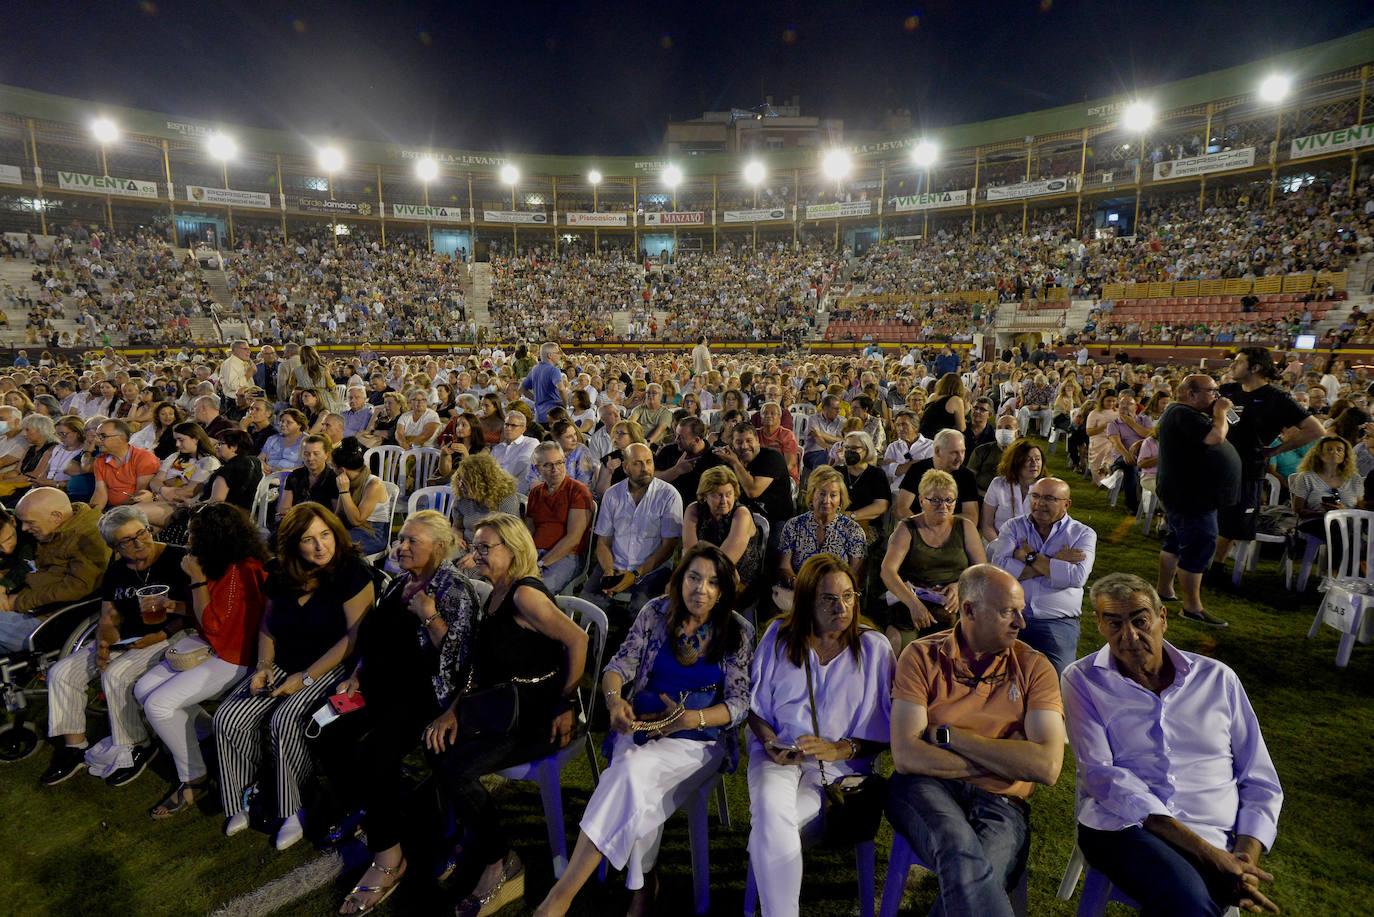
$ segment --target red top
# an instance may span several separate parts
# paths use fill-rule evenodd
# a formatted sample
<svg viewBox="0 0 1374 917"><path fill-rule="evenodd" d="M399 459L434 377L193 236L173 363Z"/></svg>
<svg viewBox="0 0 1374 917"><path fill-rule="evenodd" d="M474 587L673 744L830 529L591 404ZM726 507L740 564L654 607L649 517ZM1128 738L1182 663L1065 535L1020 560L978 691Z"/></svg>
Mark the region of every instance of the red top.
<svg viewBox="0 0 1374 917"><path fill-rule="evenodd" d="M266 599L262 589L267 576L260 561L251 558L229 565L220 579L208 581L209 600L202 613L199 630L220 658L235 665L250 666L255 662L258 634Z"/></svg>

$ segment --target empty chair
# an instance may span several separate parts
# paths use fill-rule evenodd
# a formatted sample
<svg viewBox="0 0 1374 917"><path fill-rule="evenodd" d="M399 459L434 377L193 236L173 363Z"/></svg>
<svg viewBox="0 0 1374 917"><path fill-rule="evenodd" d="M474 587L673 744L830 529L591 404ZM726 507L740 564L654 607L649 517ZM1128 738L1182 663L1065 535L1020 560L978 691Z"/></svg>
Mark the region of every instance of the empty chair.
<svg viewBox="0 0 1374 917"><path fill-rule="evenodd" d="M407 451L398 446L392 445L386 445L369 448L364 455L365 460L370 471L386 481L400 486L400 480L403 464L403 457Z"/></svg>
<svg viewBox="0 0 1374 917"><path fill-rule="evenodd" d="M1371 621L1367 613L1374 604L1374 596L1369 591L1370 573L1374 571L1374 510L1336 510L1328 513L1325 518L1328 545L1327 558L1327 573L1323 582L1324 596L1308 633L1308 639L1315 637L1324 621L1342 633L1335 661L1338 667L1346 667L1356 640L1366 643L1371 641ZM1338 566L1332 559L1337 553L1340 557Z"/></svg>
<svg viewBox="0 0 1374 917"><path fill-rule="evenodd" d="M413 491L408 498L407 507L407 517L421 510L430 509L449 517L455 498L452 487L450 484L420 487Z"/></svg>
<svg viewBox="0 0 1374 917"><path fill-rule="evenodd" d="M427 447L415 447L404 452L400 462L401 467L400 478L397 483L403 485L403 493L407 492L404 488L408 475L413 474L414 485L408 490L417 490L427 486L436 473L441 456L438 449Z"/></svg>

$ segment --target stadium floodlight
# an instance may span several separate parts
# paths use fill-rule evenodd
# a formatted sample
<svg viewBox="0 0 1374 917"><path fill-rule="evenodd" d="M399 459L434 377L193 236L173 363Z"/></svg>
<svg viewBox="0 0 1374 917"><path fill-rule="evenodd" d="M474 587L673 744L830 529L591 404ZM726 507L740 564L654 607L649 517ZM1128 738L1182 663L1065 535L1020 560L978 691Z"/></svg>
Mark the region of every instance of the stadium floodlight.
<svg viewBox="0 0 1374 917"><path fill-rule="evenodd" d="M1122 114L1121 127L1133 133L1142 133L1151 126L1154 120L1154 108L1150 103L1142 101L1135 101L1125 107Z"/></svg>
<svg viewBox="0 0 1374 917"><path fill-rule="evenodd" d="M921 168L929 168L935 161L938 155L938 146L929 140L921 139L914 148L912 154L912 160L915 165Z"/></svg>
<svg viewBox="0 0 1374 917"><path fill-rule="evenodd" d="M1282 101L1290 91L1291 81L1289 77L1279 74L1273 74L1263 80L1259 88L1259 95L1264 101L1275 103Z"/></svg>
<svg viewBox="0 0 1374 917"><path fill-rule="evenodd" d="M513 186L518 182L520 176L519 169L510 163L502 166L499 173L501 182Z"/></svg>
<svg viewBox="0 0 1374 917"><path fill-rule="evenodd" d="M590 184L595 185L599 184L603 178L602 173L594 169L589 172L587 177Z"/></svg>
<svg viewBox="0 0 1374 917"><path fill-rule="evenodd" d="M674 165L669 165L663 170L662 177L663 183L670 188L675 188L681 181L683 176L680 168Z"/></svg>
<svg viewBox="0 0 1374 917"><path fill-rule="evenodd" d="M207 138L206 147L211 156L222 161L231 160L237 153L237 143L230 137L221 133L214 133Z"/></svg>
<svg viewBox="0 0 1374 917"><path fill-rule="evenodd" d="M114 122L107 118L102 117L94 120L91 124L91 131L96 140L103 145L111 143L118 139L120 133L118 128Z"/></svg>
<svg viewBox="0 0 1374 917"><path fill-rule="evenodd" d="M750 161L744 168L744 177L747 183L756 186L763 181L765 173L765 169L762 163L757 161Z"/></svg>
<svg viewBox="0 0 1374 917"><path fill-rule="evenodd" d="M826 176L837 181L842 179L849 173L851 166L851 160L847 153L840 150L835 150L826 154L823 160L822 167Z"/></svg>
<svg viewBox="0 0 1374 917"><path fill-rule="evenodd" d="M423 157L416 162L416 173L418 178L423 182L427 183L434 180L438 174L438 166L434 159L429 157Z"/></svg>
<svg viewBox="0 0 1374 917"><path fill-rule="evenodd" d="M335 173L341 170L344 164L344 154L336 147L330 146L320 150L318 154L318 161L321 168L327 173Z"/></svg>

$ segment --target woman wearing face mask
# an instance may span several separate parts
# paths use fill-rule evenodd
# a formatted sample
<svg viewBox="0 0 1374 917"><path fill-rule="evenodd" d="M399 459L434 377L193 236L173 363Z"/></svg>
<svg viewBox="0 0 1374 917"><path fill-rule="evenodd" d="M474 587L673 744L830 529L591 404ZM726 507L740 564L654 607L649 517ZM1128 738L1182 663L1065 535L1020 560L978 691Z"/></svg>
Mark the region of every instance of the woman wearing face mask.
<svg viewBox="0 0 1374 917"><path fill-rule="evenodd" d="M848 515L864 528L870 547L882 537L882 522L891 501L891 490L885 475L876 463L878 453L872 438L862 430L846 433L842 442L840 471L849 494Z"/></svg>

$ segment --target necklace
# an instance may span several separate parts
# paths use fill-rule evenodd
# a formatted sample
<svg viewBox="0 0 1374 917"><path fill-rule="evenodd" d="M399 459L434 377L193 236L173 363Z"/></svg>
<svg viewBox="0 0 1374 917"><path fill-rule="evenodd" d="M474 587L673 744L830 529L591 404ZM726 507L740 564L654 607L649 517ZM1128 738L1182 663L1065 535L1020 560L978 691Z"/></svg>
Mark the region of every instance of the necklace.
<svg viewBox="0 0 1374 917"><path fill-rule="evenodd" d="M693 634L687 635L685 628L678 634L674 650L675 657L679 663L685 666L690 666L696 664L703 654L703 648L709 643L712 629L712 624L708 621L701 624Z"/></svg>

